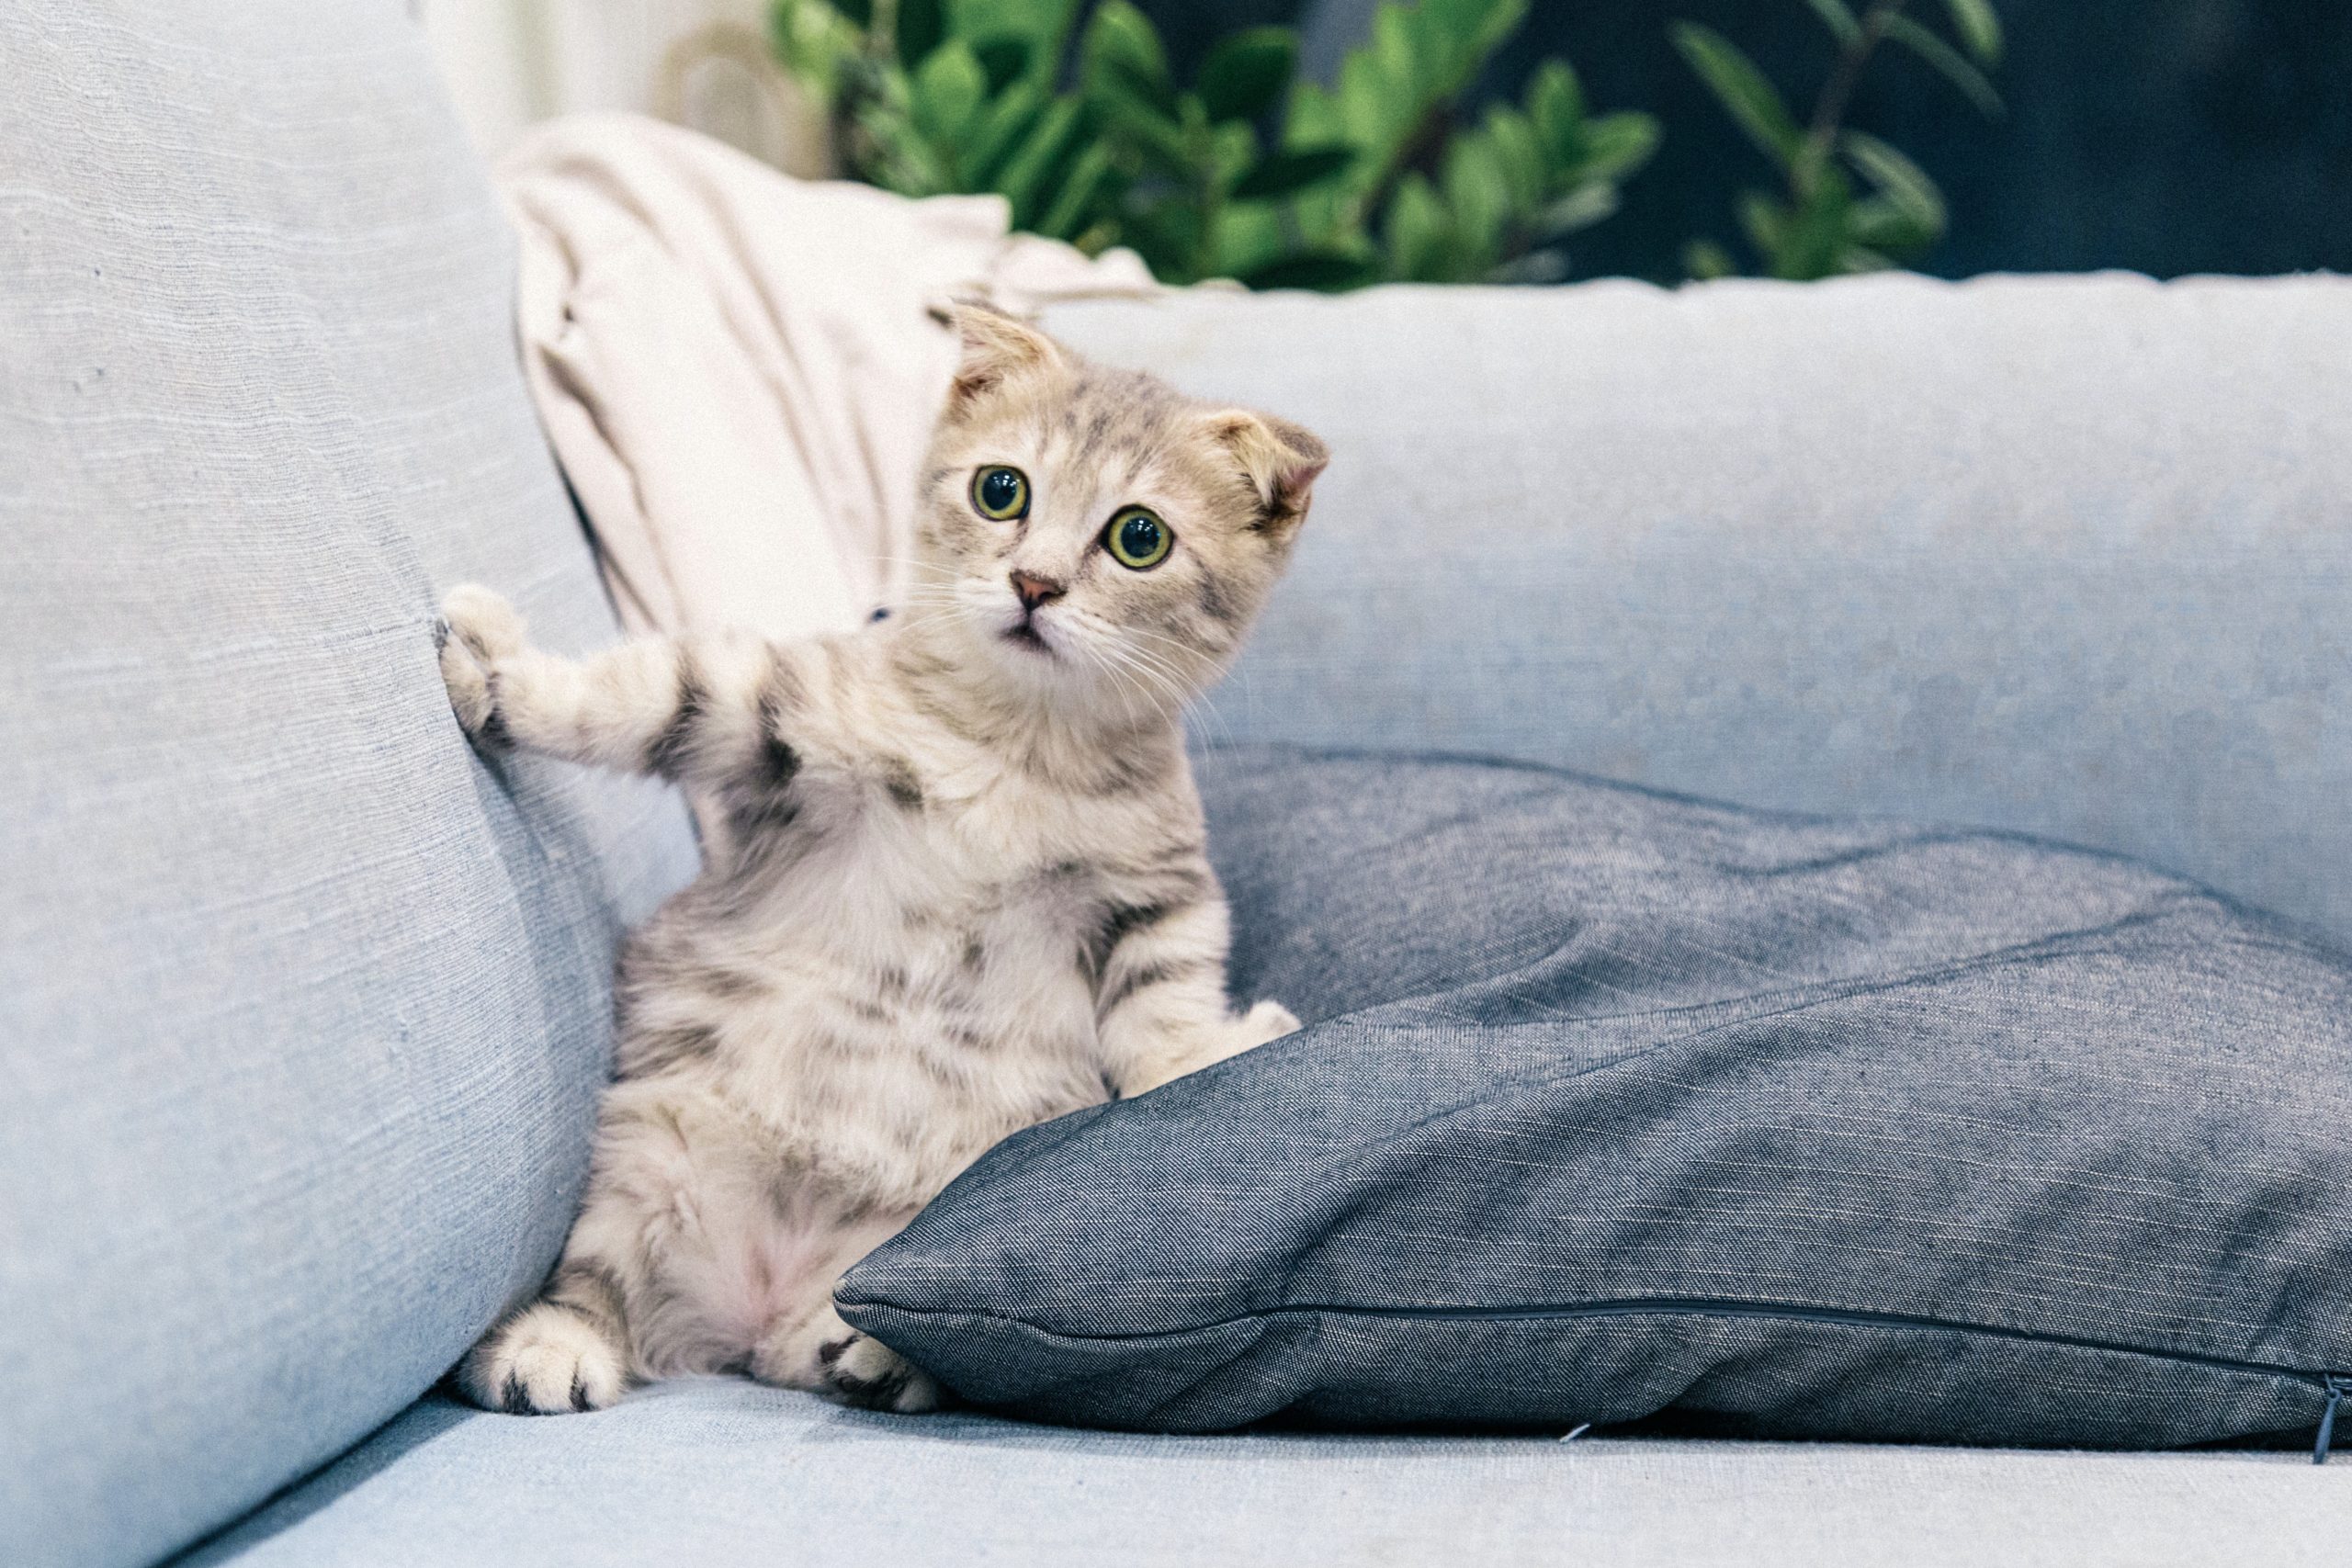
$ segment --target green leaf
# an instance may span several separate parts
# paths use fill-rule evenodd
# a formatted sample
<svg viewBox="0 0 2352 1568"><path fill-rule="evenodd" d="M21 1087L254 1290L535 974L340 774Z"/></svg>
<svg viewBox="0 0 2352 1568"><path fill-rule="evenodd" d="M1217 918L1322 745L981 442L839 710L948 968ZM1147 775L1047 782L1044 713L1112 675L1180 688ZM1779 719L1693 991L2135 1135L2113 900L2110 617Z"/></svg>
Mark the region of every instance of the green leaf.
<svg viewBox="0 0 2352 1568"><path fill-rule="evenodd" d="M1528 8L1527 0L1423 0L1422 12L1442 29L1453 47L1449 93L1460 90L1476 70L1524 19Z"/></svg>
<svg viewBox="0 0 2352 1568"><path fill-rule="evenodd" d="M1362 256L1346 251L1317 249L1292 253L1254 269L1241 279L1251 289L1298 288L1336 291L1360 287L1376 278L1376 266Z"/></svg>
<svg viewBox="0 0 2352 1568"><path fill-rule="evenodd" d="M1931 240L1942 233L1948 221L1944 199L1932 179L1914 162L1888 143L1861 132L1847 131L1841 139L1840 148L1850 164Z"/></svg>
<svg viewBox="0 0 2352 1568"><path fill-rule="evenodd" d="M1503 232L1511 214L1510 188L1497 154L1489 142L1478 138L1456 138L1448 147L1442 173L1442 191L1453 218L1456 236L1471 271L1483 272L1500 251Z"/></svg>
<svg viewBox="0 0 2352 1568"><path fill-rule="evenodd" d="M839 107L842 79L848 67L863 60L864 35L825 0L777 0L770 14L770 36L776 52L811 96L829 112Z"/></svg>
<svg viewBox="0 0 2352 1568"><path fill-rule="evenodd" d="M1733 118L1757 146L1784 170L1793 165L1803 140L1781 96L1752 62L1725 38L1701 24L1679 21L1669 29L1673 44Z"/></svg>
<svg viewBox="0 0 2352 1568"><path fill-rule="evenodd" d="M1658 147L1662 136L1656 118L1634 110L1609 114L1588 123L1586 137L1587 150L1577 173L1581 178L1616 180L1625 177L1647 162Z"/></svg>
<svg viewBox="0 0 2352 1568"><path fill-rule="evenodd" d="M1615 186L1606 182L1596 181L1579 186L1545 206L1536 215L1532 228L1547 242L1601 221L1617 212L1620 203Z"/></svg>
<svg viewBox="0 0 2352 1568"><path fill-rule="evenodd" d="M1690 242L1683 253L1683 263L1686 273L1694 280L1703 281L1737 275L1737 264L1728 251L1718 243L1707 240Z"/></svg>
<svg viewBox="0 0 2352 1568"><path fill-rule="evenodd" d="M1940 38L1906 17L1897 16L1886 25L1886 39L1908 49L1957 86L1987 118L1999 118L2004 112L2004 104L1987 78Z"/></svg>
<svg viewBox="0 0 2352 1568"><path fill-rule="evenodd" d="M1580 85L1567 62L1556 59L1544 62L1536 71L1524 96L1528 115L1554 161L1564 164L1574 161L1583 151L1586 107Z"/></svg>
<svg viewBox="0 0 2352 1568"><path fill-rule="evenodd" d="M903 66L910 72L928 59L944 39L945 25L941 0L899 0L895 12L894 39L898 57Z"/></svg>
<svg viewBox="0 0 2352 1568"><path fill-rule="evenodd" d="M1283 140L1290 145L1306 145L1342 140L1343 132L1336 98L1317 83L1301 80L1292 89Z"/></svg>
<svg viewBox="0 0 2352 1568"><path fill-rule="evenodd" d="M1150 21L1128 0L1106 0L1094 13L1080 45L1080 74L1091 85L1105 87L1118 81L1164 111L1172 112L1174 100L1164 49Z"/></svg>
<svg viewBox="0 0 2352 1568"><path fill-rule="evenodd" d="M1370 52L1359 52L1350 55L1342 63L1336 96L1340 127L1346 141L1367 150L1385 149L1402 137L1401 116L1409 110L1384 78L1379 64Z"/></svg>
<svg viewBox="0 0 2352 1568"><path fill-rule="evenodd" d="M1032 228L1035 220L1041 186L1080 123L1081 105L1076 98L1062 97L1048 105L1002 168L995 183L999 191L1011 200L1016 228Z"/></svg>
<svg viewBox="0 0 2352 1568"><path fill-rule="evenodd" d="M1781 204L1765 193L1749 190L1742 194L1736 205L1737 216L1749 242L1769 265L1776 261L1787 243L1788 213Z"/></svg>
<svg viewBox="0 0 2352 1568"><path fill-rule="evenodd" d="M1113 171L1111 150L1099 139L1082 151L1061 183L1061 189L1039 223L1037 231L1055 238L1070 239L1087 226L1093 214L1096 194Z"/></svg>
<svg viewBox="0 0 2352 1568"><path fill-rule="evenodd" d="M1333 178L1351 165L1356 156L1354 150L1340 144L1317 147L1283 149L1268 153L1240 177L1229 193L1235 199L1268 199L1290 196Z"/></svg>
<svg viewBox="0 0 2352 1568"><path fill-rule="evenodd" d="M870 0L833 0L833 7L854 26L862 29L870 28L872 24L872 11Z"/></svg>
<svg viewBox="0 0 2352 1568"><path fill-rule="evenodd" d="M1385 228L1389 275L1404 281L1447 282L1453 276L1449 258L1453 246L1451 217L1427 179L1416 172L1400 181L1387 211Z"/></svg>
<svg viewBox="0 0 2352 1568"><path fill-rule="evenodd" d="M1523 286L1540 286L1556 284L1566 280L1569 270L1568 259L1564 252L1548 248L1533 250L1503 262L1485 274L1480 280L1492 284Z"/></svg>
<svg viewBox="0 0 2352 1568"><path fill-rule="evenodd" d="M1043 108L1043 94L1030 83L1022 81L1012 84L989 103L966 138L958 167L967 189L996 189L1001 168L1032 128Z"/></svg>
<svg viewBox="0 0 2352 1568"><path fill-rule="evenodd" d="M1971 53L1983 64L1989 67L1998 63L2004 50L2003 29L1998 16L1989 0L1945 0L1954 29Z"/></svg>
<svg viewBox="0 0 2352 1568"><path fill-rule="evenodd" d="M1840 45L1850 45L1860 36L1860 26L1844 0L1804 0Z"/></svg>
<svg viewBox="0 0 2352 1568"><path fill-rule="evenodd" d="M1272 204L1261 202L1228 202L1218 212L1212 237L1212 269L1216 276L1238 278L1276 258L1285 246L1284 227L1280 210Z"/></svg>
<svg viewBox="0 0 2352 1568"><path fill-rule="evenodd" d="M1144 162L1171 177L1189 180L1195 171L1194 149L1182 126L1146 102L1130 96L1098 99L1097 104L1114 134Z"/></svg>
<svg viewBox="0 0 2352 1568"><path fill-rule="evenodd" d="M934 49L910 79L910 113L917 129L934 147L952 152L970 126L981 106L986 87L985 73L970 48L959 40Z"/></svg>
<svg viewBox="0 0 2352 1568"><path fill-rule="evenodd" d="M980 40L1003 37L1019 38L1030 48L1033 56L1044 55L1057 64L1063 42L1078 8L1078 0L946 0L944 8L950 34L978 45Z"/></svg>
<svg viewBox="0 0 2352 1568"><path fill-rule="evenodd" d="M1872 197L1854 203L1848 230L1853 241L1886 254L1910 256L1924 251L1939 236L1921 227L1915 216L1883 197Z"/></svg>
<svg viewBox="0 0 2352 1568"><path fill-rule="evenodd" d="M1212 120L1252 119L1274 103L1295 74L1297 51L1295 35L1287 28L1265 27L1244 29L1227 37L1213 49L1201 67L1196 89Z"/></svg>
<svg viewBox="0 0 2352 1568"><path fill-rule="evenodd" d="M1257 162L1258 140L1255 130L1245 121L1234 120L1210 127L1207 133L1208 168L1218 188L1227 190Z"/></svg>
<svg viewBox="0 0 2352 1568"><path fill-rule="evenodd" d="M1781 227L1781 244L1770 268L1774 276L1793 280L1814 280L1840 271L1840 254L1847 245L1851 200L1850 186L1839 169L1826 168Z"/></svg>
<svg viewBox="0 0 2352 1568"><path fill-rule="evenodd" d="M1423 13L1400 4L1382 4L1374 12L1371 53L1385 86L1402 104L1411 106L1420 98L1424 75L1439 64L1438 54L1442 45L1433 39L1425 43L1422 36L1436 20L1436 13Z"/></svg>
<svg viewBox="0 0 2352 1568"><path fill-rule="evenodd" d="M1548 170L1541 144L1529 118L1505 104L1490 107L1481 134L1494 152L1496 164L1507 182L1512 211L1526 212L1536 207L1547 194Z"/></svg>

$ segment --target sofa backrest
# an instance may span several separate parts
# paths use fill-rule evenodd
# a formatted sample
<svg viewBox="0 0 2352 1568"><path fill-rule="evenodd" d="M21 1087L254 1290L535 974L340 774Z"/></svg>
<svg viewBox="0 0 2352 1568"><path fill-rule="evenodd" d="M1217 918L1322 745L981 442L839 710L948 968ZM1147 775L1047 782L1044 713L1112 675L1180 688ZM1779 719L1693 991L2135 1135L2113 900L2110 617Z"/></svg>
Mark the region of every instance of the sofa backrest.
<svg viewBox="0 0 2352 1568"><path fill-rule="evenodd" d="M1335 447L1293 570L1199 735L1496 752L1758 806L1895 814L2018 829L2137 854L2352 942L2352 279L2180 281L2097 276L1943 282L1893 276L1809 286L1734 281L1668 292L1623 281L1554 289L1385 288L1337 299L1194 293L1156 302L1067 305L1047 323L1079 348L1302 420Z"/></svg>
<svg viewBox="0 0 2352 1568"><path fill-rule="evenodd" d="M17 0L0 9L0 1561L16 1568L144 1562L232 1517L412 1402L549 1262L571 1215L608 1046L607 983L616 933L693 869L692 837L672 795L526 762L493 772L474 759L447 710L430 629L441 590L477 578L515 594L548 641L579 649L609 640L615 627L526 398L513 347L513 243L400 0Z"/></svg>

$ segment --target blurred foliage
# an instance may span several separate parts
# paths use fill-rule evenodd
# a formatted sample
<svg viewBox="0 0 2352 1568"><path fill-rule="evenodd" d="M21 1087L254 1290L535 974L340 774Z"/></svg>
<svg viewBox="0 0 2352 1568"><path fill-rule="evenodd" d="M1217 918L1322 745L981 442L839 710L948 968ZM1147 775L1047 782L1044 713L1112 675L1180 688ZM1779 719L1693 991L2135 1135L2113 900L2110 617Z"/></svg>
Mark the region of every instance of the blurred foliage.
<svg viewBox="0 0 2352 1568"><path fill-rule="evenodd" d="M1461 105L1490 56L1524 18L1527 0L1431 0L1379 6L1370 41L1347 58L1333 90L1296 80L1297 38L1286 28L1249 28L1219 41L1187 85L1174 81L1157 29L1129 0L778 0L773 28L779 56L831 118L842 173L907 195L997 191L1011 201L1015 227L1070 241L1090 253L1127 244L1167 283L1229 276L1254 287L1348 288L1377 280L1550 279L1565 274L1560 242L1616 210L1619 186L1655 151L1659 131L1647 115L1589 113L1577 77L1563 61L1542 64L1518 104L1497 104L1467 122Z"/></svg>
<svg viewBox="0 0 2352 1568"><path fill-rule="evenodd" d="M1801 280L1886 268L1917 260L1943 234L1947 224L1946 204L1935 183L1910 158L1884 141L1845 127L1844 118L1864 69L1883 45L1905 49L1946 78L1988 117L2002 113L2002 104L1985 73L1998 63L2003 45L2001 24L1990 0L1943 0L1950 39L1906 14L1908 0L1876 0L1859 15L1845 0L1803 0L1833 38L1838 53L1806 125L1801 129L1777 89L1746 54L1717 31L1693 22L1677 22L1669 31L1676 48L1740 130L1781 171L1782 192L1752 190L1740 197L1737 216L1747 239L1769 276ZM1686 248L1685 266L1693 277L1718 276L1740 270L1731 253L1714 241L1697 241Z"/></svg>

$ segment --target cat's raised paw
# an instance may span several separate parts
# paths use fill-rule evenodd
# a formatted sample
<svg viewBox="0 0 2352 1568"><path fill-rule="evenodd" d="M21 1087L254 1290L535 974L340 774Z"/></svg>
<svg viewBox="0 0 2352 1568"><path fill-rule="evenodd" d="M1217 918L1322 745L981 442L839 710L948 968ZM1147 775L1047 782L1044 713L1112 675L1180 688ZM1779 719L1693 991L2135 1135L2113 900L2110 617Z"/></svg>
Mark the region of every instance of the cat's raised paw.
<svg viewBox="0 0 2352 1568"><path fill-rule="evenodd" d="M544 1303L531 1307L481 1342L465 1359L459 1380L469 1396L485 1408L517 1415L543 1415L589 1411L605 1407L619 1398L627 1384L619 1351L585 1316L565 1307Z"/></svg>
<svg viewBox="0 0 2352 1568"><path fill-rule="evenodd" d="M526 645L524 619L503 597L478 584L464 584L451 591L443 601L437 633L440 668L454 712L469 738L494 744L502 740L494 668L499 660L521 652Z"/></svg>
<svg viewBox="0 0 2352 1568"><path fill-rule="evenodd" d="M941 1391L935 1381L879 1341L854 1330L842 1337L824 1344L818 1351L821 1381L818 1393L851 1406L908 1414L933 1411L941 1404Z"/></svg>

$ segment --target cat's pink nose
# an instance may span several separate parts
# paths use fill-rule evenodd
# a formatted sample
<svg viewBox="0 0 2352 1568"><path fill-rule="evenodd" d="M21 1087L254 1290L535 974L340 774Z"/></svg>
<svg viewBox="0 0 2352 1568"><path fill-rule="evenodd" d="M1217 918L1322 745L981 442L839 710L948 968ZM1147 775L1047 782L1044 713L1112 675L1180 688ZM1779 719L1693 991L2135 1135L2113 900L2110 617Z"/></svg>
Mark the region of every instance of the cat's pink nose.
<svg viewBox="0 0 2352 1568"><path fill-rule="evenodd" d="M1016 570L1011 573L1011 582L1025 610L1033 613L1041 606L1061 597L1067 590L1065 584Z"/></svg>

